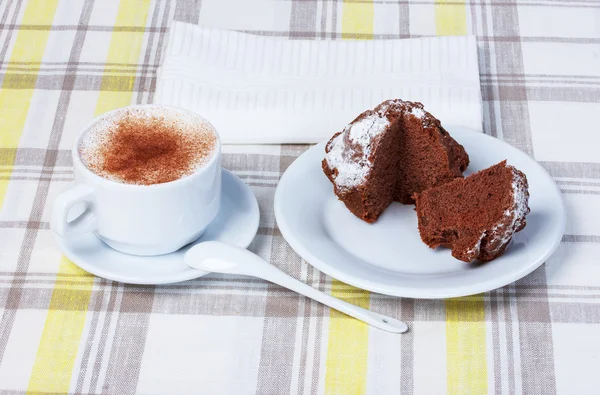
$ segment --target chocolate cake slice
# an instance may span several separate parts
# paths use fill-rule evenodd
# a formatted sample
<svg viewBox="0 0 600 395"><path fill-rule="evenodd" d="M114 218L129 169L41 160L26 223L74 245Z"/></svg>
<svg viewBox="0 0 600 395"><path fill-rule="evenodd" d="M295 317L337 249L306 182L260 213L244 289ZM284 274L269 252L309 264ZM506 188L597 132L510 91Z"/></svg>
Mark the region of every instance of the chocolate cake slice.
<svg viewBox="0 0 600 395"><path fill-rule="evenodd" d="M489 168L482 170L463 179L457 179L443 185L415 194L419 231L423 242L431 248L442 246L451 248L453 257L469 263L474 260L489 261L501 255L515 233L526 227L526 216L529 212L528 201L529 196L526 175L503 161Z"/></svg>
<svg viewBox="0 0 600 395"><path fill-rule="evenodd" d="M406 204L414 204L413 194L434 186L440 185L459 177L468 165L469 159L463 147L453 139L434 116L424 110L421 103L404 101L397 99L383 102L373 110L368 110L361 114L342 131L334 135L326 145L326 155L322 163L322 169L334 186L334 192L353 214L367 222L374 222L392 201L397 201Z"/></svg>

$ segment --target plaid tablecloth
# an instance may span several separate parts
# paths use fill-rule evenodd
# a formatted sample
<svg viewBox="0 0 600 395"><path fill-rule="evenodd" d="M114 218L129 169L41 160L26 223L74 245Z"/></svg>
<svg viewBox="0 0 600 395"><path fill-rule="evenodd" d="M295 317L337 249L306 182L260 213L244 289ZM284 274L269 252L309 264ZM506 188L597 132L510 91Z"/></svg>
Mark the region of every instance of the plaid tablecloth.
<svg viewBox="0 0 600 395"><path fill-rule="evenodd" d="M1 0L0 13L0 391L8 393L39 392L69 393L334 394L600 394L600 3L596 0L327 0L245 0L111 1ZM540 161L560 184L569 212L568 230L556 254L539 270L510 286L478 296L449 300L410 300L372 294L334 281L305 263L286 245L273 218L273 195L279 176L307 146L225 146L224 164L253 188L262 212L259 234L250 248L290 274L315 287L362 306L409 321L411 332L400 336L377 331L286 290L259 280L214 275L185 283L162 286L129 286L93 277L63 258L53 243L48 224L50 202L73 177L68 149L76 132L97 114L132 103L152 102L157 70L169 25L172 19L293 39L379 39L472 33L477 35L484 107L484 131L520 148Z"/></svg>

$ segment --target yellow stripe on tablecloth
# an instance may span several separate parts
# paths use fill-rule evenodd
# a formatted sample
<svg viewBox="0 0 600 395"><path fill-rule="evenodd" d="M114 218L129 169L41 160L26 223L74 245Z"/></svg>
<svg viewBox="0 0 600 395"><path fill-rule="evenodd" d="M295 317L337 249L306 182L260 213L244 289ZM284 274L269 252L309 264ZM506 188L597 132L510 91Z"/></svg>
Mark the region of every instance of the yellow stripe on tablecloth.
<svg viewBox="0 0 600 395"><path fill-rule="evenodd" d="M63 256L59 270L59 274L77 274L80 281L75 285L66 286L55 284L48 313L30 380L28 391L33 392L40 391L65 393L69 391L75 361L81 341L95 277L78 268ZM110 110L130 104L131 100L135 77L120 78L105 72L103 78L95 113L98 115ZM141 51L144 33L114 31L112 36L106 63L138 63ZM114 26L146 26L151 0L121 0Z"/></svg>
<svg viewBox="0 0 600 395"><path fill-rule="evenodd" d="M67 259L63 257L60 266L60 273L78 275L78 283L74 285L55 285L50 302L49 311L45 323L28 387L28 393L42 392L69 393L72 373L85 323L89 303L91 298L94 276L77 267Z"/></svg>
<svg viewBox="0 0 600 395"><path fill-rule="evenodd" d="M366 384L369 329L367 325L332 309L330 313L329 333L326 368L325 393L338 395L357 394L364 394L366 390ZM331 295L356 305L368 309L370 305L370 295L368 291L360 290L333 279Z"/></svg>
<svg viewBox="0 0 600 395"><path fill-rule="evenodd" d="M367 325L331 309L330 316L328 347L327 351L325 389L326 394L352 395L365 394L366 388L369 327ZM370 1L364 2L344 2L342 6L342 37L347 38L359 37L364 38L372 38L374 31L374 4ZM332 280L332 296L337 297L364 308L370 308L370 292L349 286L336 280Z"/></svg>
<svg viewBox="0 0 600 395"><path fill-rule="evenodd" d="M468 297L447 300L445 304L446 310L447 375L447 394L488 394L486 340L485 303L482 294ZM436 35L467 35L467 12L464 0L435 0Z"/></svg>
<svg viewBox="0 0 600 395"><path fill-rule="evenodd" d="M0 91L0 148L7 149L7 153L0 162L4 177L0 181L0 209L2 208L10 180L10 176L16 155L16 151L23 131L37 79L37 75L45 50L50 30L18 30L9 60L8 65L10 67L13 62L33 62L27 74L15 74L7 72L2 83ZM27 4L20 23L24 25L51 25L59 0L29 0Z"/></svg>
<svg viewBox="0 0 600 395"><path fill-rule="evenodd" d="M371 1L358 2L350 0L352 1L344 1L342 7L342 38L357 38L372 39L374 32L374 3Z"/></svg>
<svg viewBox="0 0 600 395"><path fill-rule="evenodd" d="M482 295L446 300L446 330L447 352L447 394L488 394L486 343L486 328L484 300Z"/></svg>
<svg viewBox="0 0 600 395"><path fill-rule="evenodd" d="M136 75L120 76L116 76L105 72L101 84L101 90L96 109L96 114L98 115L117 108L129 105L133 95L133 91ZM139 61L144 36L144 32L118 31L113 31L108 54L108 62L128 64L137 64ZM116 18L115 26L145 26L149 10L150 0L122 0Z"/></svg>
<svg viewBox="0 0 600 395"><path fill-rule="evenodd" d="M467 35L467 25L466 21L467 13L465 0L435 0L436 35Z"/></svg>

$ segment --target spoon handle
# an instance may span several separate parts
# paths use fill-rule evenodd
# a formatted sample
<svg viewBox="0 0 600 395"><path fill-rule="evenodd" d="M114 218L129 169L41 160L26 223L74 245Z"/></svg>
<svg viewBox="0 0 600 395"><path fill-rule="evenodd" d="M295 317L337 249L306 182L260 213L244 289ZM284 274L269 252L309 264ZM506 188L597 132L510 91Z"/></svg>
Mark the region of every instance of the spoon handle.
<svg viewBox="0 0 600 395"><path fill-rule="evenodd" d="M380 329L394 333L405 333L408 329L407 324L401 321L354 305L333 297L295 279L248 250L218 242L208 241L199 244L191 248L186 254L185 259L188 265L195 268L211 272L246 275L264 279L296 292Z"/></svg>
<svg viewBox="0 0 600 395"><path fill-rule="evenodd" d="M304 283L297 280L281 271L274 266L267 264L269 266L262 272L260 277L283 287L287 288L355 318L367 323L382 330L394 333L405 333L408 329L407 324L394 318L387 316L362 308L326 294Z"/></svg>

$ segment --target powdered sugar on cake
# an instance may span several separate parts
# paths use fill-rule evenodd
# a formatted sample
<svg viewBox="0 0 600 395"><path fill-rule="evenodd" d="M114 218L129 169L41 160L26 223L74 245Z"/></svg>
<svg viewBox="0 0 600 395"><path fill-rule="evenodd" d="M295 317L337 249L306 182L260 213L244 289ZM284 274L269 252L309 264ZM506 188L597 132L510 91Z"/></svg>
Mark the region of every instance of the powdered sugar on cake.
<svg viewBox="0 0 600 395"><path fill-rule="evenodd" d="M424 110L418 107L413 107L409 113L418 118L424 118L425 114Z"/></svg>
<svg viewBox="0 0 600 395"><path fill-rule="evenodd" d="M471 249L467 250L466 255L473 258L470 259L475 259L480 254L481 250L481 245L482 241L486 235L488 233L484 231L481 235L476 243Z"/></svg>
<svg viewBox="0 0 600 395"><path fill-rule="evenodd" d="M512 170L513 178L511 185L512 189L513 204L512 208L504 211L504 215L501 221L491 229L490 236L489 245L496 245L497 247L491 251L493 253L497 251L510 241L514 233L520 229L524 224L526 215L529 213L528 200L529 195L527 191L526 182L523 175L518 170L512 166L506 166Z"/></svg>
<svg viewBox="0 0 600 395"><path fill-rule="evenodd" d="M326 158L328 166L332 169L337 168L337 174L335 178L336 185L341 188L352 188L364 182L371 169L369 159L375 137L384 132L389 125L389 122L387 118L378 113L373 113L356 122L349 125L336 137L329 142ZM358 145L363 153L358 159L355 155L356 150L349 148Z"/></svg>
<svg viewBox="0 0 600 395"><path fill-rule="evenodd" d="M512 185L513 191L514 207L513 211L514 215L512 223L512 227L516 229L520 228L525 220L525 217L529 212L528 202L529 194L527 190L526 183L524 176L513 167L513 180Z"/></svg>
<svg viewBox="0 0 600 395"><path fill-rule="evenodd" d="M366 179L371 169L371 163L369 159L377 136L384 132L390 124L386 115L389 110L399 110L418 118L422 119L427 116L420 103L407 102L399 99L387 101L378 106L371 114L350 124L336 137L329 142L326 158L328 166L332 169L337 169L337 173L333 175L336 184L340 189L352 188L362 184ZM356 151L362 151L362 157L356 158ZM360 150L356 150L356 146L360 146Z"/></svg>

